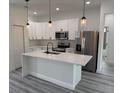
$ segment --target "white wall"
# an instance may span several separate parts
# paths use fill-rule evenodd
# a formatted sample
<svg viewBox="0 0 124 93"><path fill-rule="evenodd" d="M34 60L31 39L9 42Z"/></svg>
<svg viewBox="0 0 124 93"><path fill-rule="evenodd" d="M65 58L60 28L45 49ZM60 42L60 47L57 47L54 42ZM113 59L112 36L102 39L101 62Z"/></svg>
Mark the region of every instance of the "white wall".
<svg viewBox="0 0 124 93"><path fill-rule="evenodd" d="M26 9L23 7L13 6L11 4L9 9L11 10L9 10L10 12L9 16L10 18L9 28L10 26L9 30L10 28L9 35L10 33L9 38L9 64L10 62L9 67L10 71L14 69L14 61L13 57L14 58L13 54L13 50L14 46L13 48L13 42L12 37L13 35L12 30L12 26L15 25L20 25L24 26L25 40L25 48L27 52L27 50L29 42L28 44L28 40L27 36L28 38L28 33L26 29L26 24L25 26L26 22Z"/></svg>
<svg viewBox="0 0 124 93"><path fill-rule="evenodd" d="M99 31L100 16L100 6L97 6L93 8L88 8L87 6L86 11L86 16L88 20L87 22L87 26L83 29L86 30L95 30ZM61 12L57 15L53 16L52 17L53 22L54 20L58 20L68 19L77 18L82 18L83 15L82 10L80 11L73 11L75 12L71 13L72 12L64 14ZM45 18L39 17L35 18L30 18L31 21L38 22L47 22L48 21L48 17L43 17Z"/></svg>
<svg viewBox="0 0 124 93"><path fill-rule="evenodd" d="M100 72L101 70L102 54L103 47L103 43L104 29L104 25L105 21L104 23L105 19L105 14L112 13L114 13L114 0L101 0L101 4L100 15L100 24L99 37L99 44L98 57L98 61L97 72Z"/></svg>

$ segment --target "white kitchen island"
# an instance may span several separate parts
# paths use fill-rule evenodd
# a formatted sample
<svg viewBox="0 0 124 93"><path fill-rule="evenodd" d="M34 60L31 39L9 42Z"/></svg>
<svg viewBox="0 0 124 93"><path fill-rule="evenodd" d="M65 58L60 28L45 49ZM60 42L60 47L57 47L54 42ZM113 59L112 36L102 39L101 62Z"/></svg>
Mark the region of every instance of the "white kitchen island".
<svg viewBox="0 0 124 93"><path fill-rule="evenodd" d="M76 86L79 82L81 79L81 66L85 66L89 61L92 57L93 56L83 55L68 53L52 54L47 54L43 52L45 51L33 51L35 52L24 53L22 56L22 76L30 75L29 74L39 78L56 84L60 86L74 90Z"/></svg>

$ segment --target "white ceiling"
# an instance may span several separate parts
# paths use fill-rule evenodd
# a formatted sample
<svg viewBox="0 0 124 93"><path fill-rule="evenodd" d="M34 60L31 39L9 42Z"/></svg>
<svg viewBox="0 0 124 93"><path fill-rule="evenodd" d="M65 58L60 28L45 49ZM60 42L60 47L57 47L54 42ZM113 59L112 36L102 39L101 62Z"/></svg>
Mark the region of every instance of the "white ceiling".
<svg viewBox="0 0 124 93"><path fill-rule="evenodd" d="M52 4L52 14L53 16L57 14L58 13L59 13L61 16L61 12L62 14L66 13L64 14L69 13L73 13L75 11L82 11L83 1L84 0L51 0ZM29 16L32 17L44 17L48 16L49 10L48 11L49 0L30 0L29 3ZM26 5L25 0L10 0L10 4L24 7ZM92 8L97 6L101 6L100 5L101 0L87 0L85 1L90 1L91 3L92 4L85 6L88 8ZM56 10L55 10L58 6L60 9L60 11L58 12ZM39 13L36 15L34 15L33 12L36 11Z"/></svg>

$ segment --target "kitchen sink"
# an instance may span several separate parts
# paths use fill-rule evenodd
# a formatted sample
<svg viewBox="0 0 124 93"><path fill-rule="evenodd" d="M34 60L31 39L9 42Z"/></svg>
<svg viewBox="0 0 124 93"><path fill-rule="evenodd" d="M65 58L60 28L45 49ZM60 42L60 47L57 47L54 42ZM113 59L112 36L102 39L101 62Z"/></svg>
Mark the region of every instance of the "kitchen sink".
<svg viewBox="0 0 124 93"><path fill-rule="evenodd" d="M43 53L50 54L56 54L57 55L61 53L56 52L52 52L46 51Z"/></svg>

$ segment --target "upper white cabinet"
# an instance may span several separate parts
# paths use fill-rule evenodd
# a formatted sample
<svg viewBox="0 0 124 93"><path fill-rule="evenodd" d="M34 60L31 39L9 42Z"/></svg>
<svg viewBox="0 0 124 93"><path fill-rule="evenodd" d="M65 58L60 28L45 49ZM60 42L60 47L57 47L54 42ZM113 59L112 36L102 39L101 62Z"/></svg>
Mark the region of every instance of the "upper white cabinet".
<svg viewBox="0 0 124 93"><path fill-rule="evenodd" d="M43 24L42 22L39 28L41 28L40 32L41 34L41 38L39 39L46 39L47 38L46 35L46 28L47 22L43 22Z"/></svg>
<svg viewBox="0 0 124 93"><path fill-rule="evenodd" d="M52 27L49 27L47 22L46 28L46 32L47 34L46 33L47 37L46 35L47 39L55 39L55 26L56 28L55 22L52 22Z"/></svg>
<svg viewBox="0 0 124 93"><path fill-rule="evenodd" d="M35 30L36 34L36 37L35 35L36 39L41 39L41 32L43 28L42 26L41 28L41 24L43 23L35 23L35 28L36 32Z"/></svg>
<svg viewBox="0 0 124 93"><path fill-rule="evenodd" d="M68 20L62 20L60 21L56 21L55 24L56 28L55 26L55 31L61 31L59 30L63 29L63 31L67 31L68 29L67 24L68 26Z"/></svg>
<svg viewBox="0 0 124 93"><path fill-rule="evenodd" d="M30 22L30 25L28 29L29 33L29 38L31 39L35 39L36 35L36 24L34 22Z"/></svg>
<svg viewBox="0 0 124 93"><path fill-rule="evenodd" d="M78 31L78 19L67 19L69 20L54 21L53 22L52 27L50 27L48 26L48 22L44 22L40 23L36 22L30 22L29 33L29 38L32 39L55 39L55 33L56 31L60 31L62 29L64 31L68 31L69 33L69 40L75 40L76 34Z"/></svg>
<svg viewBox="0 0 124 93"><path fill-rule="evenodd" d="M78 31L78 19L69 19L68 22L68 26L67 24L69 33L69 39L71 40L75 40L76 34Z"/></svg>

